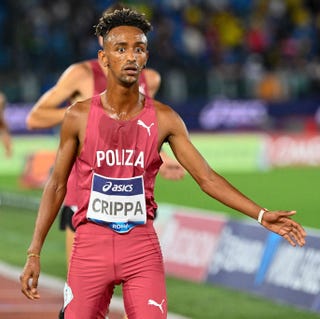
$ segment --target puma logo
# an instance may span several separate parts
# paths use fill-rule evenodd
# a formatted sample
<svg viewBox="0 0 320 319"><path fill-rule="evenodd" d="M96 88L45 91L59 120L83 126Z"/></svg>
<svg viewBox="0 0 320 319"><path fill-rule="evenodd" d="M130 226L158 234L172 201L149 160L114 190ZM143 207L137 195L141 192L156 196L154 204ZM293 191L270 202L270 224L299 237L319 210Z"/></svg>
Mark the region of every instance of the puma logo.
<svg viewBox="0 0 320 319"><path fill-rule="evenodd" d="M152 124L148 126L141 120L139 120L138 119L137 124L147 129L148 135L150 136L151 134L151 130L150 132L151 127L155 124L154 123L150 123Z"/></svg>
<svg viewBox="0 0 320 319"><path fill-rule="evenodd" d="M149 299L148 301L148 305L150 305L155 306L159 308L162 314L164 313L163 307L162 306L165 301L164 298L160 304L153 300L154 299Z"/></svg>

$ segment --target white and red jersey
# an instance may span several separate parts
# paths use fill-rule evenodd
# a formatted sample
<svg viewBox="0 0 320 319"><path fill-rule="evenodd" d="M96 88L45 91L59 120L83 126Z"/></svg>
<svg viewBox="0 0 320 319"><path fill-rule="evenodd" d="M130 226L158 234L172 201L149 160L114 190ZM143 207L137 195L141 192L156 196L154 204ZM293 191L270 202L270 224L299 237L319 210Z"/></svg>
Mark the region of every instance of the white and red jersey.
<svg viewBox="0 0 320 319"><path fill-rule="evenodd" d="M106 90L107 84L107 79L97 59L93 59L88 61L90 65L92 70L93 82L93 92L92 97L99 94ZM67 192L64 201L64 205L67 206L73 207L73 210L77 210L79 206L77 200L78 202L77 187L77 177L75 173L75 168L73 167L70 173L67 185ZM139 79L139 90L143 95L149 96L149 94L144 72L143 70Z"/></svg>
<svg viewBox="0 0 320 319"><path fill-rule="evenodd" d="M153 220L157 206L154 199L154 187L156 175L162 162L158 150L158 124L155 110L152 99L146 97L144 107L138 115L131 119L126 121L113 119L104 111L101 100L101 96L97 95L92 98L89 113L84 144L80 155L76 158L75 167L77 179L77 200L78 210L73 217L73 224L75 228L81 224L87 222L86 216L91 190L93 175L96 174L112 178L122 178L126 179L141 176L143 177L144 190L146 203L147 217Z"/></svg>

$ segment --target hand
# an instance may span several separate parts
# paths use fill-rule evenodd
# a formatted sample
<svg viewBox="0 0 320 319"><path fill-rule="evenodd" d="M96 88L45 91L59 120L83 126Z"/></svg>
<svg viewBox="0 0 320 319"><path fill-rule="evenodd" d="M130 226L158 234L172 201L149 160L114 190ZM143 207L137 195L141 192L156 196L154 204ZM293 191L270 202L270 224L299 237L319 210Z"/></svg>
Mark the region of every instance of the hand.
<svg viewBox="0 0 320 319"><path fill-rule="evenodd" d="M166 179L173 180L178 180L182 179L185 175L185 171L183 167L177 162L173 160L169 160L171 161L165 161L161 166L159 170L160 175L164 178Z"/></svg>
<svg viewBox="0 0 320 319"><path fill-rule="evenodd" d="M21 290L24 295L29 299L34 300L36 300L40 298L40 296L37 289L38 284L38 280L40 272L40 259L37 257L28 257L25 266L21 275L20 276ZM31 287L30 284L30 279L31 281Z"/></svg>
<svg viewBox="0 0 320 319"><path fill-rule="evenodd" d="M278 234L288 241L293 247L297 244L302 247L305 243L305 239L306 233L302 226L298 223L291 219L290 216L294 215L297 211L266 211L263 216L262 225L269 230L273 232Z"/></svg>
<svg viewBox="0 0 320 319"><path fill-rule="evenodd" d="M160 174L163 178L171 180L178 180L182 179L185 175L185 171L183 167L174 159L169 157L170 156L164 155L162 152L161 156L163 159L163 163L160 168L159 171Z"/></svg>

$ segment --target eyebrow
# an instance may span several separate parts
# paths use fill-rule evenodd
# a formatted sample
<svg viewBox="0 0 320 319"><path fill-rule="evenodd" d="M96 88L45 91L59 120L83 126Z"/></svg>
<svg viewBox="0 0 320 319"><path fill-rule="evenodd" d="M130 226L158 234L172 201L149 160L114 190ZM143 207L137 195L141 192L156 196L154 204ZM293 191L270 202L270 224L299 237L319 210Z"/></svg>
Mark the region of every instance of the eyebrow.
<svg viewBox="0 0 320 319"><path fill-rule="evenodd" d="M147 43L142 41L138 41L138 42L133 43L136 45L147 45ZM127 42L118 42L113 45L126 45L129 43Z"/></svg>

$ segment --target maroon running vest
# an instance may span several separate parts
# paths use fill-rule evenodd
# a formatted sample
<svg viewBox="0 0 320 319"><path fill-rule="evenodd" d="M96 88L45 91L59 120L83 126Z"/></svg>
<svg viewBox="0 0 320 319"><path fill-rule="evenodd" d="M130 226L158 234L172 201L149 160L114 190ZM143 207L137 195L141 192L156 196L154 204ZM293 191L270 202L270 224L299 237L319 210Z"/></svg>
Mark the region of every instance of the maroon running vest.
<svg viewBox="0 0 320 319"><path fill-rule="evenodd" d="M99 94L106 90L107 84L107 79L97 59L93 59L88 61L91 67L92 71L94 85L93 92L92 96ZM77 201L78 197L77 192L77 178L75 174L74 166L69 176L67 187L67 192L64 201L64 205L72 207L78 207ZM145 95L149 96L147 85L144 72L142 70L139 80L139 91Z"/></svg>
<svg viewBox="0 0 320 319"><path fill-rule="evenodd" d="M75 228L81 224L87 222L86 213L90 195L93 173L112 178L129 178L137 176L143 176L147 213L148 218L153 219L157 208L154 198L154 188L156 175L162 162L158 150L158 124L155 110L152 99L146 97L144 107L138 115L131 119L126 121L112 119L104 110L101 101L101 96L97 95L92 98L88 119L84 144L81 153L76 159L75 166L78 184L77 187L77 196L78 210L73 217L73 224Z"/></svg>

